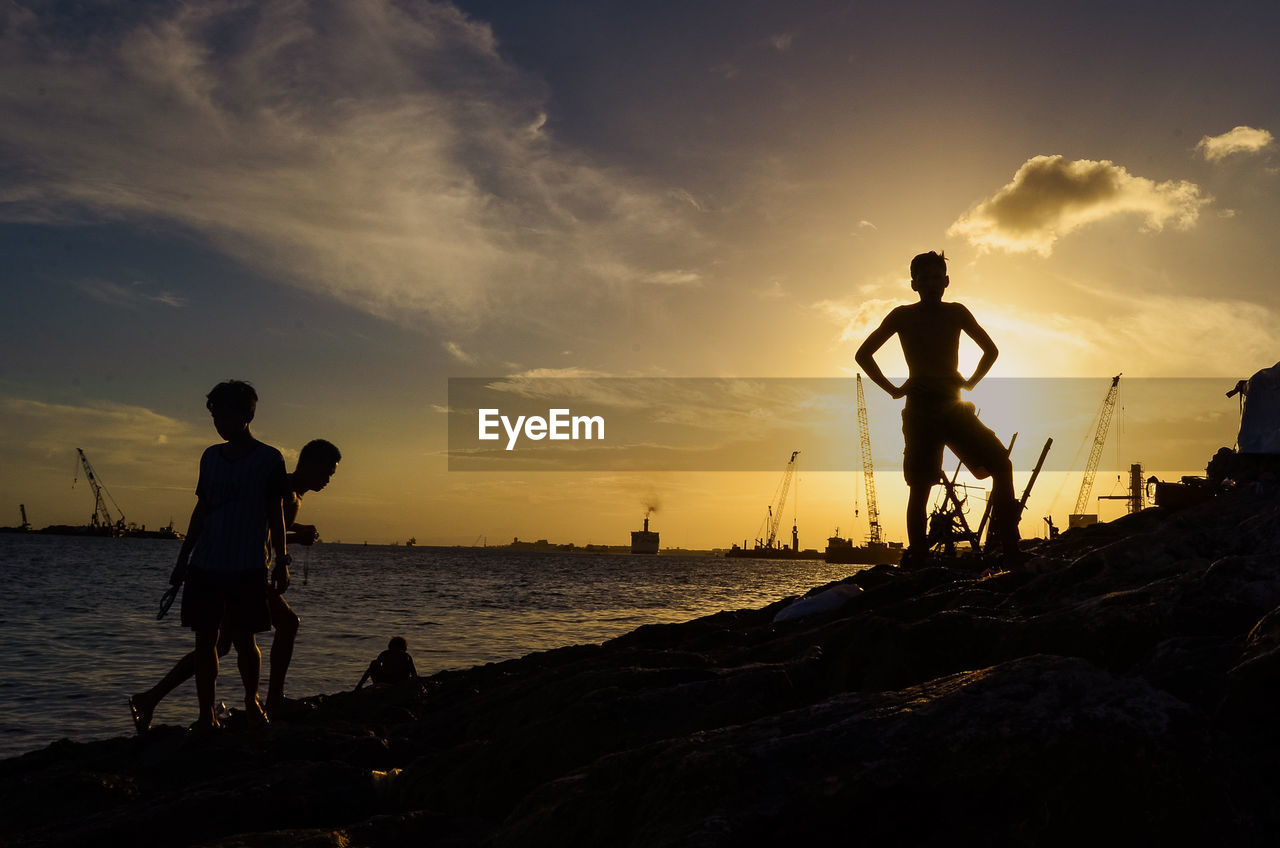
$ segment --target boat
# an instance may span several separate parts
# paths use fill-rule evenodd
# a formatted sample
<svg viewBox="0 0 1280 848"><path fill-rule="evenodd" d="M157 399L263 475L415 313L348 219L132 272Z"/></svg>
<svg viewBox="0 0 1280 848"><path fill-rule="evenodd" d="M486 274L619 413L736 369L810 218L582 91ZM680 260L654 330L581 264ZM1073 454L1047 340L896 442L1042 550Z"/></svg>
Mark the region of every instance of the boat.
<svg viewBox="0 0 1280 848"><path fill-rule="evenodd" d="M798 539L798 528L793 517L791 546L784 545L778 535L779 526L784 512L787 497L796 468L796 461L800 451L792 451L775 494L776 502L768 505L764 525L767 535L756 538L752 547L748 549L745 540L741 547L735 544L725 553L725 557L779 559L817 559L818 553L815 549L800 550Z"/></svg>
<svg viewBox="0 0 1280 848"><path fill-rule="evenodd" d="M854 545L851 540L836 535L829 537L823 560L828 563L877 564L899 564L904 548L901 542L884 542L871 540L862 545Z"/></svg>
<svg viewBox="0 0 1280 848"><path fill-rule="evenodd" d="M813 548L801 549L796 546L768 546L758 543L749 549L735 544L728 550L724 552L724 556L736 558L777 559L803 559L807 560L820 558L820 552Z"/></svg>
<svg viewBox="0 0 1280 848"><path fill-rule="evenodd" d="M857 377L857 409L863 466L863 481L865 485L869 534L864 545L855 545L852 540L840 536L838 527L828 541L824 556L826 563L875 564L898 564L902 558L903 546L901 542L887 542L883 540L874 480L869 421L860 373Z"/></svg>
<svg viewBox="0 0 1280 848"><path fill-rule="evenodd" d="M649 512L646 512L643 523L643 529L636 531L631 531L631 553L641 555L657 555L659 550L659 532L649 530Z"/></svg>
<svg viewBox="0 0 1280 848"><path fill-rule="evenodd" d="M140 526L130 525L122 535L132 538L164 539L171 540L181 540L185 538L184 534L174 529L172 517L168 525L154 530L148 530L145 525Z"/></svg>

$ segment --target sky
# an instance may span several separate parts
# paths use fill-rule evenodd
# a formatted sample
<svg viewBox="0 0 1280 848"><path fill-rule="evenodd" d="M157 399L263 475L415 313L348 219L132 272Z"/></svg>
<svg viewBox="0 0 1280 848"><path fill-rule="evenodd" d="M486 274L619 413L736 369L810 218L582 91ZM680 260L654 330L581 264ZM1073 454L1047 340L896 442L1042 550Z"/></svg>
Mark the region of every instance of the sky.
<svg viewBox="0 0 1280 848"><path fill-rule="evenodd" d="M309 438L329 438L344 454L331 486L304 506L326 540L468 545L521 538L623 545L651 506L665 546L723 547L755 536L790 452L759 459L750 471L449 469L449 379L852 378L855 348L893 306L912 301L907 268L914 253L942 249L950 260L950 298L964 302L1002 350L990 378L1089 378L1100 402L1111 378L1223 378L1225 388L1277 360L1272 240L1280 225L1280 61L1273 46L1280 8L1258 3L1031 3L641 2L92 2L0 4L0 275L0 524L16 524L21 502L35 526L87 521L94 499L75 469L81 447L130 522L186 525L200 452L216 440L203 397L221 379L250 379L262 396L253 430L290 460ZM1209 391L1184 406L1124 404L1094 494L1113 492L1116 470L1163 453L1143 432L1185 433L1179 415L1206 427L1173 474L1196 472L1239 426L1236 402ZM820 548L831 531L865 533L866 495L857 472L804 470L796 474L801 544ZM891 538L902 538L901 439L890 411L872 419L882 522ZM1007 425L1033 455L1051 434L1064 470L1090 427L1014 414ZM1062 472L1038 482L1022 531L1035 536L1049 512L1063 525L1080 482ZM884 349L885 372L904 375L900 353Z"/></svg>

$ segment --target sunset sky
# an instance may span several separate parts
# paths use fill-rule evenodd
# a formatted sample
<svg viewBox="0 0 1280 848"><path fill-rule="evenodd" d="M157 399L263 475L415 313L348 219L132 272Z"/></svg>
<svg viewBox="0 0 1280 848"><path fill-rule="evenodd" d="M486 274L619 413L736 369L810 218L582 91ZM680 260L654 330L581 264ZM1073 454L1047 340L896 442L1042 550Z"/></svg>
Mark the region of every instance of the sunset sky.
<svg viewBox="0 0 1280 848"><path fill-rule="evenodd" d="M223 378L250 379L262 395L253 432L293 456L309 438L329 438L345 455L328 491L307 497L305 513L327 540L456 544L529 538L622 545L651 504L665 545L720 547L755 535L787 454L753 472L447 470L449 377L852 377L854 349L890 308L913 299L906 273L911 255L936 248L951 259L951 297L965 303L1002 349L992 377L1094 377L1100 403L1110 377L1224 377L1224 387L1278 360L1274 238L1280 227L1279 6L1254 3L1185 3L485 2L344 2L8 2L0 7L0 240L5 308L0 311L0 524L15 524L23 502L34 525L85 522L94 503L83 480L71 488L81 446L131 522L186 526L201 449L216 441L203 395ZM857 473L803 471L798 512L802 544L820 548L830 531L866 532L852 517ZM1225 435L1203 445L1203 460L1235 437L1237 403L1212 392L1183 411L1125 406L1125 421L1194 419ZM1053 475L1039 484L1022 532L1036 535L1048 509L1064 524L1080 481ZM1029 451L1051 434L1070 460L1088 422L1010 421ZM889 537L902 538L902 475L889 467L876 478ZM1112 492L1115 470L1161 450L1128 437L1111 452L1094 494ZM891 413L873 434L877 457L901 454ZM903 374L899 353L881 355L887 374Z"/></svg>

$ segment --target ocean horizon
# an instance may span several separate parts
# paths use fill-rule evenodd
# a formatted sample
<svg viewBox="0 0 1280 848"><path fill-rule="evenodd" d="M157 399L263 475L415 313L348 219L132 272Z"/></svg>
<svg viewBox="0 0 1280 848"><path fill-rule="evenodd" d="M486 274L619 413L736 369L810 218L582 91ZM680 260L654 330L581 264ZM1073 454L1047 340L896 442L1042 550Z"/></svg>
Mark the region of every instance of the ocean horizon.
<svg viewBox="0 0 1280 848"><path fill-rule="evenodd" d="M644 556L513 551L500 548L443 548L324 544L295 550L294 581L286 596L302 623L285 688L295 698L351 689L391 636L404 636L421 676L511 659L563 646L604 642L647 624L680 622L725 610L757 608L852 574L864 567L810 560L777 561L700 556ZM0 655L0 757L13 757L63 738L84 741L134 734L127 706L129 696L149 688L193 646L193 635L179 624L179 601L162 621L155 618L180 543L169 540L0 534L0 561L11 587L0 599L0 636L9 650ZM188 680L159 705L153 723L187 725L195 718L195 686ZM216 698L235 709L244 695L231 654L223 661ZM257 637L264 657L260 693L265 697L271 642L270 633Z"/></svg>

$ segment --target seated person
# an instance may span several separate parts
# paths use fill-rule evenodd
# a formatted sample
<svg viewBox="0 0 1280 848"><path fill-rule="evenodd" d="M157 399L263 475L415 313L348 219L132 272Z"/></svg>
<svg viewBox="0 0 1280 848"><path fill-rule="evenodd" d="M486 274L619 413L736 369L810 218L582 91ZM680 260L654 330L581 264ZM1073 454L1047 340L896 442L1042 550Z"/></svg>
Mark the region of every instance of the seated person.
<svg viewBox="0 0 1280 848"><path fill-rule="evenodd" d="M360 690L367 680L372 679L373 685L393 685L418 676L411 656L407 650L407 642L403 637L397 636L390 639L387 650L383 651L372 662L356 686L356 691Z"/></svg>

